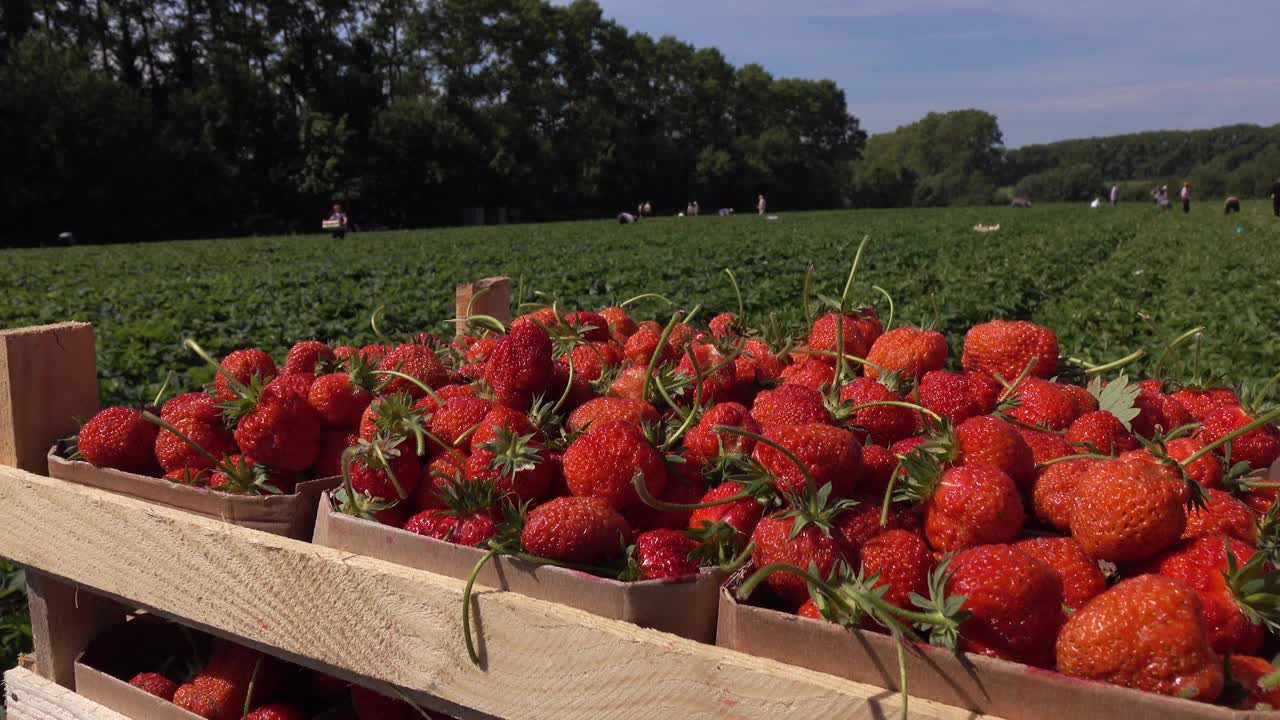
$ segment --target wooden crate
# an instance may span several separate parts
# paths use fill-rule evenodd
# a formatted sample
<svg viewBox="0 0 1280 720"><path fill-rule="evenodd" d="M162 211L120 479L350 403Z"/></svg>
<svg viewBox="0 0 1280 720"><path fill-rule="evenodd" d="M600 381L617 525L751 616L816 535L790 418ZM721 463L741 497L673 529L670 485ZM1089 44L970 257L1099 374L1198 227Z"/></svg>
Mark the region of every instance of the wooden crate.
<svg viewBox="0 0 1280 720"><path fill-rule="evenodd" d="M57 436L74 429L73 415L86 417L98 407L91 327L83 323L0 332L0 554L29 568L38 678L25 668L9 671L11 718L119 718L57 688L72 686L71 664L97 630L122 618L122 606L144 609L310 667L377 688L394 685L425 706L462 717L631 719L684 717L763 718L898 718L899 696L886 690L696 642L519 595L480 588L472 598L481 666L469 662L461 634L462 581L249 529L44 476L44 451ZM973 712L913 699L911 719L975 719ZM491 282L483 299L486 313L498 315L506 305L507 283ZM51 393L55 400L41 405L38 393Z"/></svg>

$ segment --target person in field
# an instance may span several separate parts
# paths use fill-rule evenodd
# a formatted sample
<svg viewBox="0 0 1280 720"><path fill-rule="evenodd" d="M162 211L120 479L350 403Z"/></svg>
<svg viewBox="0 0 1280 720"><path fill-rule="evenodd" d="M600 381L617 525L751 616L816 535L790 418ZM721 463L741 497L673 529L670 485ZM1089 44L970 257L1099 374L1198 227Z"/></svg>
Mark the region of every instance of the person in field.
<svg viewBox="0 0 1280 720"><path fill-rule="evenodd" d="M1156 203L1158 208L1162 210L1171 210L1171 205L1168 194L1168 185L1163 185L1156 194Z"/></svg>
<svg viewBox="0 0 1280 720"><path fill-rule="evenodd" d="M640 216L625 212L620 212L617 217L618 223L624 225L637 223Z"/></svg>
<svg viewBox="0 0 1280 720"><path fill-rule="evenodd" d="M1014 208L1027 209L1032 207L1031 201L1025 198L1017 197L1011 200L1009 207Z"/></svg>
<svg viewBox="0 0 1280 720"><path fill-rule="evenodd" d="M1234 213L1241 212L1240 201L1236 196L1228 196L1224 203L1224 215L1228 215Z"/></svg>
<svg viewBox="0 0 1280 720"><path fill-rule="evenodd" d="M341 239L345 236L348 226L348 218L346 214L343 210L341 204L335 203L332 208L332 213L323 224L324 228L330 230L333 238L337 239Z"/></svg>
<svg viewBox="0 0 1280 720"><path fill-rule="evenodd" d="M1114 207L1118 204L1120 192L1118 185L1113 184L1110 190L1110 205Z"/></svg>
<svg viewBox="0 0 1280 720"><path fill-rule="evenodd" d="M759 193L756 204L757 214L760 215L764 215L766 211L767 207L765 196Z"/></svg>
<svg viewBox="0 0 1280 720"><path fill-rule="evenodd" d="M1190 183L1184 181L1180 194L1180 198L1184 214L1190 212L1191 196Z"/></svg>

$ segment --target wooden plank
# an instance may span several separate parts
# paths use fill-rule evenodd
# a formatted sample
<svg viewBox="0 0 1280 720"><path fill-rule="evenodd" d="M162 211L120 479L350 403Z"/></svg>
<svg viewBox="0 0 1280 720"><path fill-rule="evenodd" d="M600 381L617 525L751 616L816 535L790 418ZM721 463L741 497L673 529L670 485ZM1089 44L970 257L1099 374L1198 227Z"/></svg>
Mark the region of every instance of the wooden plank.
<svg viewBox="0 0 1280 720"><path fill-rule="evenodd" d="M52 442L77 431L76 419L87 420L100 409L93 327L86 323L72 322L60 324L0 331L0 463L42 473L47 471L46 455ZM28 574L28 594L35 651L41 673L68 688L73 684L72 665L75 657L104 622L113 622L120 616L118 607L31 570Z"/></svg>
<svg viewBox="0 0 1280 720"><path fill-rule="evenodd" d="M9 720L129 720L128 718L98 704L77 695L73 692L24 668L10 669L4 676L6 706Z"/></svg>
<svg viewBox="0 0 1280 720"><path fill-rule="evenodd" d="M60 324L0 331L0 465L8 465L40 473L47 472L46 455L53 441L76 432L76 418L87 420L100 409L93 328L89 323L70 322Z"/></svg>
<svg viewBox="0 0 1280 720"><path fill-rule="evenodd" d="M510 293L510 279L505 277L489 277L470 283L456 284L455 305L457 319L464 319L470 315L488 315L496 318L505 324L509 324L511 320ZM464 322L456 323L457 335L466 334L469 330L468 324Z"/></svg>
<svg viewBox="0 0 1280 720"><path fill-rule="evenodd" d="M898 697L888 691L698 643L510 593L487 590L477 593L475 622L483 665L477 669L467 658L460 631L461 581L283 538L8 468L0 468L0 554L116 597L295 656L427 694L485 714L522 719L719 717L730 718L881 718L898 716ZM909 716L918 720L972 718L971 712L915 699Z"/></svg>

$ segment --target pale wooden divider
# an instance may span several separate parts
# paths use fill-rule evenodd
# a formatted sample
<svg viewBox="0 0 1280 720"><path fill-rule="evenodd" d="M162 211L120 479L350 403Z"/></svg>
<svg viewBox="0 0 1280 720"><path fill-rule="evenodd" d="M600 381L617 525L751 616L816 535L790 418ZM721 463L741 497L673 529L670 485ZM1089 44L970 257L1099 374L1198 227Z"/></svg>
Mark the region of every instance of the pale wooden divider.
<svg viewBox="0 0 1280 720"><path fill-rule="evenodd" d="M482 589L475 594L474 621L483 663L473 667L461 642L461 581L268 534L43 476L45 452L54 439L75 430L73 416L87 417L98 407L92 328L83 322L0 332L0 554L29 568L38 672L66 688L72 685L71 663L98 629L123 617L121 604L146 609L314 668L377 687L383 682L403 688L423 705L464 717L621 719L689 717L758 718L891 718L900 713L899 696L889 691L691 641L511 593ZM30 706L16 699L14 718L117 718L92 713L23 668L8 674L40 702ZM473 304L473 311L509 320L508 288L500 282ZM913 698L909 716L916 720L974 718L967 711Z"/></svg>

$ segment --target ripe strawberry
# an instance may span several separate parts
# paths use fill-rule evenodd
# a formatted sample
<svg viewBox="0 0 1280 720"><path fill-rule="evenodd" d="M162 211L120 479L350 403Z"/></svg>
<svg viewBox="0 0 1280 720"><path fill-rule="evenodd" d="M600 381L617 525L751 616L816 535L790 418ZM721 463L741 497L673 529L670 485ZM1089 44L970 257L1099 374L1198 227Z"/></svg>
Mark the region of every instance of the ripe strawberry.
<svg viewBox="0 0 1280 720"><path fill-rule="evenodd" d="M384 371L396 371L408 376L433 389L446 385L449 381L449 371L430 347L414 344L407 344L394 347L377 361L378 369ZM404 392L417 399L427 395L419 385L402 378L392 376L382 390L383 394Z"/></svg>
<svg viewBox="0 0 1280 720"><path fill-rule="evenodd" d="M232 494L287 494L292 492L297 481L295 473L270 468L245 455L234 454L223 458L214 470L209 473L208 487Z"/></svg>
<svg viewBox="0 0 1280 720"><path fill-rule="evenodd" d="M564 456L564 476L572 495L599 497L618 510L641 502L632 481L635 475L642 474L647 492L656 497L662 494L667 482L667 472L662 455L651 446L638 426L625 420L616 420L597 425L573 441L566 450Z"/></svg>
<svg viewBox="0 0 1280 720"><path fill-rule="evenodd" d="M579 379L589 382L593 382L600 379L606 371L619 365L622 360L621 346L612 342L597 342L575 345L568 355L562 356L557 363L568 369L571 357L575 380Z"/></svg>
<svg viewBox="0 0 1280 720"><path fill-rule="evenodd" d="M356 432L344 429L322 431L320 438L320 447L313 468L317 477L323 478L340 476L342 471L342 454L347 448L358 444L359 436Z"/></svg>
<svg viewBox="0 0 1280 720"><path fill-rule="evenodd" d="M192 468L183 468L165 473L164 479L179 484L189 485L197 487L207 486L209 474L207 470L199 470Z"/></svg>
<svg viewBox="0 0 1280 720"><path fill-rule="evenodd" d="M776 389L763 391L757 395L751 408L751 417L763 428L767 429L774 426L795 425L830 422L831 416L826 408L822 394L815 389L797 384L784 384Z"/></svg>
<svg viewBox="0 0 1280 720"><path fill-rule="evenodd" d="M691 514L688 525L690 529L699 529L717 522L725 522L736 530L743 539L750 536L764 514L764 505L753 498L749 497L727 503L695 510ZM723 501L744 492L746 486L736 482L727 481L706 492L699 501L699 504Z"/></svg>
<svg viewBox="0 0 1280 720"><path fill-rule="evenodd" d="M681 389L677 395L682 402L689 404L695 401L704 406L708 404L730 400L738 394L738 385L735 363L726 361L725 357L712 345L705 343L691 344L682 355L676 369L676 375L687 379L689 386ZM703 377L700 394L694 379L697 375Z"/></svg>
<svg viewBox="0 0 1280 720"><path fill-rule="evenodd" d="M1252 545L1257 543L1257 517L1252 509L1229 493L1211 488L1206 490L1207 497L1204 507L1198 508L1193 506L1186 508L1187 519L1186 528L1182 534L1183 539L1214 535L1224 535Z"/></svg>
<svg viewBox="0 0 1280 720"><path fill-rule="evenodd" d="M880 376L880 368L904 378L921 378L927 372L941 370L945 367L948 356L948 348L945 336L936 331L905 327L889 330L874 341L866 358L869 364L865 368L866 376L874 379Z"/></svg>
<svg viewBox="0 0 1280 720"><path fill-rule="evenodd" d="M717 404L706 411L699 419L696 425L687 432L684 438L685 456L686 461L700 467L710 462L724 453L736 453L749 456L755 445L755 439L746 436L714 432L712 428L719 425L743 428L749 432L759 433L761 429L743 405L731 402Z"/></svg>
<svg viewBox="0 0 1280 720"><path fill-rule="evenodd" d="M1034 482L1032 496L1032 505L1036 518L1046 526L1064 532L1069 532L1072 513L1076 505L1077 495L1076 487L1083 476L1097 461L1083 458L1056 463L1040 470Z"/></svg>
<svg viewBox="0 0 1280 720"><path fill-rule="evenodd" d="M1054 459L1070 455L1077 454L1077 450L1063 437L1055 434L1030 430L1018 426L1017 430L1031 449L1035 464L1039 465Z"/></svg>
<svg viewBox="0 0 1280 720"><path fill-rule="evenodd" d="M351 700L357 720L416 720L420 717L413 707L404 701L392 698L359 685L350 685Z"/></svg>
<svg viewBox="0 0 1280 720"><path fill-rule="evenodd" d="M1243 688L1246 694L1244 698L1235 704L1236 709L1249 710L1274 710L1280 707L1280 689L1271 681L1264 683L1264 679L1275 674L1276 667L1264 659L1246 655L1232 654L1227 659L1230 677Z"/></svg>
<svg viewBox="0 0 1280 720"><path fill-rule="evenodd" d="M915 434L917 419L914 411L906 407L889 405L875 405L856 410L846 421L864 430L875 444L886 446ZM860 377L844 385L839 394L843 412L863 404L889 401L902 402L903 398L870 377Z"/></svg>
<svg viewBox="0 0 1280 720"><path fill-rule="evenodd" d="M466 462L464 472L469 484L484 482L492 484L498 496L513 495L516 502L538 503L549 494L555 468L544 460L545 447L533 439L533 434L519 435L505 429L499 429L493 440L478 445Z"/></svg>
<svg viewBox="0 0 1280 720"><path fill-rule="evenodd" d="M1193 422L1192 416L1181 404L1170 396L1143 388L1133 402L1139 413L1131 422L1134 433L1145 438L1153 438L1170 430Z"/></svg>
<svg viewBox="0 0 1280 720"><path fill-rule="evenodd" d="M1230 441L1232 462L1246 461L1253 470L1268 469L1280 456L1280 432L1273 423L1266 423ZM1229 406L1213 411L1204 417L1203 426L1195 436L1207 445L1252 422L1256 419L1238 406Z"/></svg>
<svg viewBox="0 0 1280 720"><path fill-rule="evenodd" d="M261 706L255 709L246 715L244 720L306 720L307 716L291 705L280 703L276 703L271 705Z"/></svg>
<svg viewBox="0 0 1280 720"><path fill-rule="evenodd" d="M562 410L566 412L571 412L598 395L592 382L580 376L571 377L566 363L554 363L551 377L548 383L545 397L555 399L566 397ZM524 403L512 403L524 408ZM529 408L532 412L533 403L529 402Z"/></svg>
<svg viewBox="0 0 1280 720"><path fill-rule="evenodd" d="M1099 400L1087 389L1078 385L1064 384L1059 384L1059 389L1071 398L1075 417L1079 417L1099 410Z"/></svg>
<svg viewBox="0 0 1280 720"><path fill-rule="evenodd" d="M780 378L785 366L783 359L773 352L765 341L757 338L750 338L745 341L743 351L737 358L735 371L740 383L748 386L753 385L761 385L774 382Z"/></svg>
<svg viewBox="0 0 1280 720"><path fill-rule="evenodd" d="M968 384L969 393L979 407L979 416L995 412L1001 396L1004 391L1004 387L990 376L979 372L964 372L963 376Z"/></svg>
<svg viewBox="0 0 1280 720"><path fill-rule="evenodd" d="M122 407L109 407L99 412L82 427L78 437L78 451L85 461L102 468L112 468L126 472L148 475L157 474L158 469L154 451L158 427L142 418L140 411Z"/></svg>
<svg viewBox="0 0 1280 720"><path fill-rule="evenodd" d="M862 476L861 454L855 436L849 431L826 424L808 424L767 428L764 436L790 451L804 466L817 488L830 485L832 494L837 497L847 497L851 495ZM768 444L758 442L753 451L753 456L774 479L776 487L781 491L800 492L807 482L804 472L785 454Z"/></svg>
<svg viewBox="0 0 1280 720"><path fill-rule="evenodd" d="M256 375L264 385L277 374L276 366L269 355L260 349L244 349L231 352L221 362L222 369L242 385L250 385L252 380ZM219 400L228 401L236 400L236 394L226 376L220 372L215 376L215 386Z"/></svg>
<svg viewBox="0 0 1280 720"><path fill-rule="evenodd" d="M282 393L290 393L298 395L305 401L308 396L311 387L317 376L302 373L280 374L265 385Z"/></svg>
<svg viewBox="0 0 1280 720"><path fill-rule="evenodd" d="M378 363L388 355L393 349L391 346L383 344L373 344L364 346L359 349L358 354L362 356L369 362Z"/></svg>
<svg viewBox="0 0 1280 720"><path fill-rule="evenodd" d="M679 505L699 504L706 488L706 484L699 469L687 463L672 463L667 466L668 478L667 485L658 499L664 502ZM681 530L688 528L692 511L685 509L672 509L660 510L644 504L635 504L620 511L633 529L638 532L663 528Z"/></svg>
<svg viewBox="0 0 1280 720"><path fill-rule="evenodd" d="M807 342L808 349L831 352L836 352L838 334L842 332L843 346L841 351L846 355L864 359L872 345L879 337L884 329L872 309L864 308L850 314L828 313L816 319L811 327ZM823 357L828 363L834 365L837 360L833 357Z"/></svg>
<svg viewBox="0 0 1280 720"><path fill-rule="evenodd" d="M1038 537L1021 540L1014 544L1016 548L1046 564L1057 574L1062 586L1064 605L1074 611L1080 610L1092 599L1106 590L1106 579L1096 562L1090 558L1077 541L1068 537Z"/></svg>
<svg viewBox="0 0 1280 720"><path fill-rule="evenodd" d="M1250 591L1243 591L1228 565L1227 554L1228 547L1240 565L1247 563L1254 554L1253 548L1245 543L1219 535L1187 539L1141 565L1139 571L1180 580L1192 588L1199 596L1205 627L1211 647L1218 653L1254 654L1260 649L1265 633L1264 626L1253 623L1241 607L1248 607Z"/></svg>
<svg viewBox="0 0 1280 720"><path fill-rule="evenodd" d="M1196 420L1202 422L1215 411L1227 407L1237 407L1241 404L1239 398L1234 391L1224 388L1215 388L1197 389L1188 387L1179 390L1171 394Z"/></svg>
<svg viewBox="0 0 1280 720"><path fill-rule="evenodd" d="M1053 431L1067 430L1076 416L1076 404L1073 400L1072 392L1062 389L1065 387L1049 381L1029 378L1018 386L1012 397L1018 406L1008 411L1009 416L1027 425L1046 428Z"/></svg>
<svg viewBox="0 0 1280 720"><path fill-rule="evenodd" d="M165 429L161 428L155 438L154 455L160 466L167 473L187 468L201 470L213 468L217 462L192 447L187 441L193 442L215 458L220 458L234 453L236 449L230 435L221 423L212 425L192 415L180 415L171 425L185 436L186 440Z"/></svg>
<svg viewBox="0 0 1280 720"><path fill-rule="evenodd" d="M310 467L316 459L319 450L320 418L304 398L293 393L268 387L263 389L249 411L240 416L234 434L235 441L242 451L262 463L281 470L300 471Z"/></svg>
<svg viewBox="0 0 1280 720"><path fill-rule="evenodd" d="M636 538L636 562L639 572L639 579L644 580L677 579L698 574L699 560L690 556L700 547L700 543L673 529L657 529L639 534Z"/></svg>
<svg viewBox="0 0 1280 720"><path fill-rule="evenodd" d="M1014 426L994 416L978 416L961 423L955 430L958 451L956 461L963 465L982 464L999 469L1011 478L1021 492L1029 492L1035 479L1035 462L1032 450Z"/></svg>
<svg viewBox="0 0 1280 720"><path fill-rule="evenodd" d="M961 650L1040 667L1052 666L1055 640L1065 618L1062 611L1063 591L1058 575L1046 564L1011 545L994 544L970 548L957 554L950 567L952 574L948 587L949 594L966 596L962 607L972 615L960 625Z"/></svg>
<svg viewBox="0 0 1280 720"><path fill-rule="evenodd" d="M217 400L212 396L203 392L190 392L172 398L165 403L160 414L160 418L171 424L175 424L176 419L183 416L190 416L211 425L222 425L224 421L221 411L217 406Z"/></svg>
<svg viewBox="0 0 1280 720"><path fill-rule="evenodd" d="M153 672L136 674L128 684L167 701L172 702L178 686L173 681L161 674Z"/></svg>
<svg viewBox="0 0 1280 720"><path fill-rule="evenodd" d="M714 317L707 323L713 337L718 339L733 338L740 336L738 328L739 324L737 316L732 312L722 312Z"/></svg>
<svg viewBox="0 0 1280 720"><path fill-rule="evenodd" d="M910 472L906 496L923 503L925 537L935 550L948 551L988 544L1010 542L1021 533L1025 519L1025 513L1015 483L1006 473L989 465L971 464L943 469L936 468L916 470L911 457L905 462Z"/></svg>
<svg viewBox="0 0 1280 720"><path fill-rule="evenodd" d="M327 374L314 378L307 394L308 403L316 410L325 429L356 427L374 398L377 383L372 366L356 355L348 361L347 371Z"/></svg>
<svg viewBox="0 0 1280 720"><path fill-rule="evenodd" d="M659 344L664 328L656 322L650 321L645 321L640 323L624 344L624 358L631 361L635 366L646 367L650 364L651 359ZM678 346L671 342L675 335L673 331L659 357L660 363L678 362L681 352Z"/></svg>
<svg viewBox="0 0 1280 720"><path fill-rule="evenodd" d="M606 320L610 335L617 343L624 343L636 331L637 325L635 321L631 319L624 308L613 306L601 309L599 314Z"/></svg>
<svg viewBox="0 0 1280 720"><path fill-rule="evenodd" d="M854 558L866 542L889 530L906 530L916 534L920 534L920 523L918 515L909 508L899 505L892 505L885 525L881 525L882 496L860 493L852 499L856 502L834 518L832 533Z"/></svg>
<svg viewBox="0 0 1280 720"><path fill-rule="evenodd" d="M879 576L874 586L886 586L887 590L883 597L885 601L901 608L914 611L919 609L909 600L912 593L925 597L929 596L929 578L935 567L934 556L922 538L916 533L901 529L889 529L863 543L860 548L861 566L866 577Z"/></svg>
<svg viewBox="0 0 1280 720"><path fill-rule="evenodd" d="M515 318L511 325L512 330L529 326L541 327L553 333L563 332L561 318L557 309L551 306L546 306Z"/></svg>
<svg viewBox="0 0 1280 720"><path fill-rule="evenodd" d="M850 563L853 555L826 531L823 526L829 526L830 518L814 522L804 515L792 515L790 511L766 516L758 522L751 536L751 541L754 545L752 559L757 570L773 563L786 562L806 570L816 565L816 575L828 577L839 562ZM765 582L791 609L797 608L809 597L805 579L789 572L776 572L766 578Z"/></svg>
<svg viewBox="0 0 1280 720"><path fill-rule="evenodd" d="M192 681L177 688L171 701L177 706L207 720L234 720L239 716L229 711L235 700L235 690L228 682L198 675Z"/></svg>
<svg viewBox="0 0 1280 720"><path fill-rule="evenodd" d="M281 374L304 373L314 375L322 374L316 371L318 365L322 368L326 365L330 365L336 362L336 357L332 348L322 342L312 340L299 342L290 348L286 356L285 362L281 370Z"/></svg>
<svg viewBox="0 0 1280 720"><path fill-rule="evenodd" d="M1224 470L1221 459L1215 454L1211 452L1201 456L1184 468L1189 478L1206 488L1221 488L1224 480ZM1195 437L1181 437L1168 442L1166 446L1166 453L1175 461L1182 462L1206 446L1204 441Z"/></svg>
<svg viewBox="0 0 1280 720"><path fill-rule="evenodd" d="M589 401L577 408L569 416L567 427L573 431L582 431L616 421L626 421L638 426L642 424L657 425L661 419L653 406L642 400L612 397L600 397Z"/></svg>
<svg viewBox="0 0 1280 720"><path fill-rule="evenodd" d="M998 374L1011 383L1030 365L1030 377L1049 378L1056 372L1059 352L1057 337L1051 330L1025 321L994 320L971 327L965 336L961 363L966 370L983 372L993 376Z"/></svg>
<svg viewBox="0 0 1280 720"><path fill-rule="evenodd" d="M546 393L553 371L552 347L550 338L545 330L535 324L524 324L519 326L513 326L509 334L501 340L490 356L485 368L484 378L492 389L499 404L526 410L535 395Z"/></svg>
<svg viewBox="0 0 1280 720"><path fill-rule="evenodd" d="M465 466L468 458L458 456L452 453L444 453L430 460L423 469L422 477L414 494L412 506L417 511L433 509L445 509L444 493L450 486L465 482Z"/></svg>
<svg viewBox="0 0 1280 720"><path fill-rule="evenodd" d="M975 395L973 383L967 375L938 370L925 373L918 384L919 404L924 407L947 418L954 424L959 424L972 417L984 414L983 407Z"/></svg>
<svg viewBox="0 0 1280 720"><path fill-rule="evenodd" d="M409 395L401 393L377 396L363 413L359 426L360 439L371 440L379 433L391 436L414 437L424 426L421 412L413 402Z"/></svg>
<svg viewBox="0 0 1280 720"><path fill-rule="evenodd" d="M598 313L587 311L579 311L566 314L563 319L565 325L572 329L580 336L588 342L607 342L610 338L608 321Z"/></svg>
<svg viewBox="0 0 1280 720"><path fill-rule="evenodd" d="M493 441L497 438L500 430L506 430L517 435L540 435L540 430L535 427L526 414L517 410L499 405L494 405L480 422L479 426L472 434L470 438L470 447L473 452L482 445Z"/></svg>
<svg viewBox="0 0 1280 720"><path fill-rule="evenodd" d="M468 448L470 444L470 433L475 431L494 406L490 401L470 396L455 396L445 400L444 406L431 415L427 428L434 437L429 444L429 452L434 455L443 452L448 448ZM444 448L438 443L445 443Z"/></svg>
<svg viewBox="0 0 1280 720"><path fill-rule="evenodd" d="M804 358L785 368L781 371L779 376L784 385L798 385L817 391L824 390L831 387L834 381L834 369L824 360L814 356L805 356Z"/></svg>
<svg viewBox="0 0 1280 720"><path fill-rule="evenodd" d="M1154 575L1142 575L1121 582L1094 599L1070 618L1059 635L1056 651L1058 671L1064 674L1172 696L1189 696L1200 702L1214 702L1222 691L1223 681L1222 665L1209 646L1197 593L1181 581Z"/></svg>
<svg viewBox="0 0 1280 720"><path fill-rule="evenodd" d="M1156 463L1122 457L1118 459L1098 462L1090 466L1074 485L1077 499L1070 517L1071 534L1093 558L1124 564L1137 562L1153 556L1176 543L1185 528L1186 520L1182 505L1185 485L1171 468Z"/></svg>
<svg viewBox="0 0 1280 720"><path fill-rule="evenodd" d="M864 475L859 488L864 492L878 496L883 496L887 489L892 476L899 466L899 459L890 449L877 445L864 445L861 450Z"/></svg>
<svg viewBox="0 0 1280 720"><path fill-rule="evenodd" d="M350 484L354 492L376 500L393 502L412 497L421 479L422 471L417 459L409 445L399 437L376 436L373 441L362 440L349 457L346 469L349 474Z"/></svg>
<svg viewBox="0 0 1280 720"><path fill-rule="evenodd" d="M530 511L521 534L521 542L526 551L536 556L557 561L584 564L596 564L618 556L625 541L629 539L631 530L626 521L609 503L598 497L567 496L556 498L534 508Z"/></svg>
<svg viewBox="0 0 1280 720"><path fill-rule="evenodd" d="M1069 426L1066 437L1068 441L1087 451L1106 455L1110 455L1137 449L1139 445L1138 440L1110 411L1094 411L1078 417Z"/></svg>
<svg viewBox="0 0 1280 720"><path fill-rule="evenodd" d="M441 498L448 509L425 510L413 516L404 524L403 529L417 534L460 545L474 547L497 535L498 530L491 514L499 496L491 483L483 481L445 485Z"/></svg>

